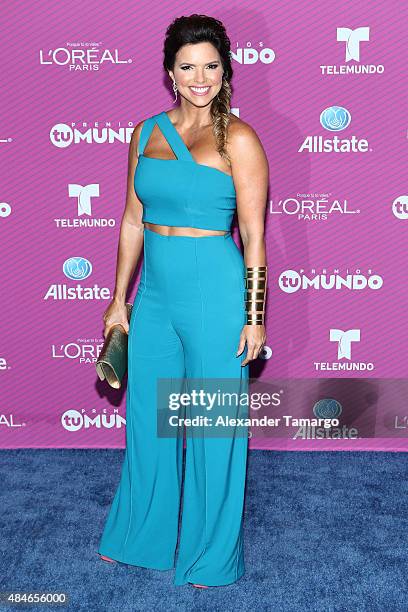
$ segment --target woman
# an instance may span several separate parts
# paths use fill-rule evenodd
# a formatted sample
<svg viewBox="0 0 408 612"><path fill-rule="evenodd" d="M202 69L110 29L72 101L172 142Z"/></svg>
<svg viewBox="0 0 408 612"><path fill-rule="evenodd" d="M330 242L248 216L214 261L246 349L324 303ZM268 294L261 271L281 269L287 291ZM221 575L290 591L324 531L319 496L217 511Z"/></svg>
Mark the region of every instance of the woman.
<svg viewBox="0 0 408 612"><path fill-rule="evenodd" d="M247 434L217 438L206 435L187 437L181 526L177 560L175 564L181 493L183 440L180 436L159 437L156 428L158 379L236 379L238 386L248 380L248 363L257 357L266 339L264 323L266 276L264 221L269 166L262 146L253 128L230 113L232 67L229 40L221 21L202 15L177 18L167 30L164 48L164 66L173 82L173 91L181 96L179 108L155 114L136 126L130 142L127 200L121 226L114 297L104 315L106 337L111 325L122 324L128 333L128 366L126 450L119 484L105 526L98 551L102 560L164 570L176 567L174 584L201 587L226 585L237 581L244 573L242 524L248 440ZM127 289L143 247L143 269L128 327L125 304ZM245 261L233 240L229 228L236 209L245 253Z"/></svg>

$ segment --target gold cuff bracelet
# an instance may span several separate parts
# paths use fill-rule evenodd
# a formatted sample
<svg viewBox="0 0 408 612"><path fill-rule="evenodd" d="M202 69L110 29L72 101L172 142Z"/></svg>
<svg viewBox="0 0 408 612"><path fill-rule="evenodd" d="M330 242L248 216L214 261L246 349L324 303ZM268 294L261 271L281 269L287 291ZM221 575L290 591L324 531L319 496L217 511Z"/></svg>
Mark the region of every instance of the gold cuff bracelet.
<svg viewBox="0 0 408 612"><path fill-rule="evenodd" d="M267 266L262 266L246 267L245 272L245 286L246 290L245 297L245 308L247 315L247 325L263 325L264 321L266 296L267 280Z"/></svg>

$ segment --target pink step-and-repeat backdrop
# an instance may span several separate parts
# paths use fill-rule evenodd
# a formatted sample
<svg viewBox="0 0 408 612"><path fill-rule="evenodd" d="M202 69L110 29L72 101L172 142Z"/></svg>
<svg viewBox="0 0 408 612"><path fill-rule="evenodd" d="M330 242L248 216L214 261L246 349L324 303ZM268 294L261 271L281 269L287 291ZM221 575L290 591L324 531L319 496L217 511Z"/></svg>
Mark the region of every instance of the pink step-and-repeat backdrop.
<svg viewBox="0 0 408 612"><path fill-rule="evenodd" d="M340 0L252 2L127 2L73 1L65 3L39 1L30 3L7 2L3 7L0 44L2 63L0 134L1 327L0 344L0 447L125 447L126 388L115 392L96 377L95 362L103 343L103 313L113 294L119 226L125 202L128 146L134 125L152 114L173 108L173 93L161 63L165 29L175 17L199 12L222 20L231 39L233 58L233 112L257 130L270 162L270 183L266 214L266 235L269 275L266 346L261 358L251 364L249 376L276 393L275 415L289 417L280 430L254 429L250 448L303 450L408 450L407 369L407 227L408 221L406 81L407 49L407 4L401 0L378 3ZM327 432L315 426L313 418L338 417L342 425ZM133 301L141 271L138 266L127 301ZM240 244L235 221L234 238Z"/></svg>

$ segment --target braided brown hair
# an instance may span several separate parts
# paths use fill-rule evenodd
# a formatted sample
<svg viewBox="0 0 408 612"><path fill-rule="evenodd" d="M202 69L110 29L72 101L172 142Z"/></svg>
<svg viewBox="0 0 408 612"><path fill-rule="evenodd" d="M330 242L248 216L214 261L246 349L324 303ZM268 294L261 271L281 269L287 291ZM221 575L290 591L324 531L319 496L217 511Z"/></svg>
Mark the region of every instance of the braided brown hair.
<svg viewBox="0 0 408 612"><path fill-rule="evenodd" d="M176 18L167 28L163 51L164 55L163 65L166 71L173 70L177 52L184 44L195 44L201 42L209 42L218 50L223 68L223 76L222 87L212 102L210 112L213 123L213 131L218 152L230 165L231 161L226 149L231 97L232 92L230 83L233 73L231 62L230 42L224 26L221 21L209 16L198 14Z"/></svg>

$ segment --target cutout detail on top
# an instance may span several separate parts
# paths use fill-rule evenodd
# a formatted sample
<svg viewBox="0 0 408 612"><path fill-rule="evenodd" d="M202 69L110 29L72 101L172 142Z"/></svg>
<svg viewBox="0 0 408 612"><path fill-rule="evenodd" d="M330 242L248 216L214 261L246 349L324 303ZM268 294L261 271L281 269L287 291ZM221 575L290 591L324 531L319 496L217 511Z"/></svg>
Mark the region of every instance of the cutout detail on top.
<svg viewBox="0 0 408 612"><path fill-rule="evenodd" d="M143 125L140 139L142 146L139 151L139 156L149 159L160 161L189 161L198 166L213 170L233 180L232 175L215 167L197 162L189 150L165 111L162 111L161 113L146 120ZM174 158L161 158L144 155L144 150L154 129L155 125L157 125L164 138L164 139L175 156Z"/></svg>

